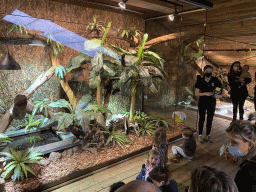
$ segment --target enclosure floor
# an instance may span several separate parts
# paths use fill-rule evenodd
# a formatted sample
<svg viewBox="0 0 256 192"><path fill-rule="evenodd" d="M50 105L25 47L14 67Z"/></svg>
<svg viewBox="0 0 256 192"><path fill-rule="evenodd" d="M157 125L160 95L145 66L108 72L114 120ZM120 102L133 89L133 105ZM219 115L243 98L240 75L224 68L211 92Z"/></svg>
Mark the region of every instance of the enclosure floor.
<svg viewBox="0 0 256 192"><path fill-rule="evenodd" d="M170 178L175 179L178 184L178 187L180 192L184 191L185 187L190 184L190 178L191 170L201 165L206 165L221 169L228 174L233 178L234 178L237 171L240 165L235 163L232 160L226 161L224 157L219 157L219 149L222 144L228 142L228 138L224 130L230 125L230 121L222 118L215 117L213 123L212 133L211 133L214 143L212 144L208 143L200 144L197 139L197 135L196 133L197 146L197 150L195 158L192 162L185 159L181 159L180 163L176 164L171 162L167 165L170 172ZM133 159L127 160L127 161L102 171L67 185L53 191L58 192L76 192L80 191L87 192L95 192L93 191L108 192L109 190L109 186L114 183L120 181L127 183L135 179L141 170L141 166L145 161L147 154L144 154ZM190 124L191 127L196 128L196 112L190 112L189 119L194 122ZM169 157L173 156L171 150L172 145L181 145L183 141L179 140L169 145Z"/></svg>

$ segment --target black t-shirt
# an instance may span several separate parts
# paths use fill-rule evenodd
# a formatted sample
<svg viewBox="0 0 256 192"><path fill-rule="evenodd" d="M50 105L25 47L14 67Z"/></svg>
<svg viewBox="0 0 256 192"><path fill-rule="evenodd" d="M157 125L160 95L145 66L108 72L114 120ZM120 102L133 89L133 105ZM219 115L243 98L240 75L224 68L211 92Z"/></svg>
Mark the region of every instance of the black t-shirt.
<svg viewBox="0 0 256 192"><path fill-rule="evenodd" d="M208 82L205 81L204 77L201 77L199 74L197 77L197 81L195 85L196 86L194 87L199 89L201 93L206 92L212 92L214 91L216 87L218 87L222 89L222 84L217 77L211 77L210 81Z"/></svg>

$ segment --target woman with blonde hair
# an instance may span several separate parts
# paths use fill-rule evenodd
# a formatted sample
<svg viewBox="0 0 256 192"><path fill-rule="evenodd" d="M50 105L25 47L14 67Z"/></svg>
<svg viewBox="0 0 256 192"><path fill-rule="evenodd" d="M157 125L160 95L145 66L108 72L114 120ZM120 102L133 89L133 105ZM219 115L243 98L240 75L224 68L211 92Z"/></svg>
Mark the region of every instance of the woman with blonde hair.
<svg viewBox="0 0 256 192"><path fill-rule="evenodd" d="M235 122L234 120L226 130L227 133L230 141L229 142L228 150L231 155L235 157L241 157L239 158L243 161L240 165L240 168L236 174L235 178L235 182L240 192L241 191L251 192L255 191L256 192L256 147L255 128L249 121L245 121L237 120Z"/></svg>

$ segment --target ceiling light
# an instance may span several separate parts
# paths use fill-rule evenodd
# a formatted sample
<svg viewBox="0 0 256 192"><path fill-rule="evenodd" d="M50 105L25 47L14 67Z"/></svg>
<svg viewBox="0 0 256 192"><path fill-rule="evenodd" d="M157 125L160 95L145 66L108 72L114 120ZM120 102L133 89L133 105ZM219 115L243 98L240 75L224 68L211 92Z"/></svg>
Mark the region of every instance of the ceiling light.
<svg viewBox="0 0 256 192"><path fill-rule="evenodd" d="M4 58L0 64L0 70L20 70L21 68L20 66L9 53L9 51L6 56Z"/></svg>
<svg viewBox="0 0 256 192"><path fill-rule="evenodd" d="M27 45L34 46L45 46L45 44L36 34L32 39L31 43Z"/></svg>
<svg viewBox="0 0 256 192"><path fill-rule="evenodd" d="M171 21L175 20L174 19L174 16L175 15L171 14L168 16Z"/></svg>
<svg viewBox="0 0 256 192"><path fill-rule="evenodd" d="M126 2L129 0L122 0L122 1L118 3L120 4L118 4L121 9L126 9Z"/></svg>

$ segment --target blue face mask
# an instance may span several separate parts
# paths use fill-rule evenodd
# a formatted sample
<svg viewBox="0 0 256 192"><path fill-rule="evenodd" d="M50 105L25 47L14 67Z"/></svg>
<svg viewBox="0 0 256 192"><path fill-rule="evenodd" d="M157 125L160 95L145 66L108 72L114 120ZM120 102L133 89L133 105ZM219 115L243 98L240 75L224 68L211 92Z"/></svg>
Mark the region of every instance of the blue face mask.
<svg viewBox="0 0 256 192"><path fill-rule="evenodd" d="M231 155L235 157L241 157L246 155L247 154L243 154L238 146L228 146L228 149Z"/></svg>

